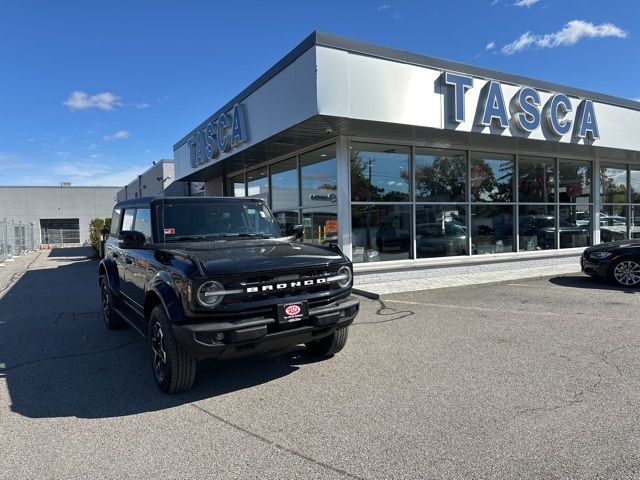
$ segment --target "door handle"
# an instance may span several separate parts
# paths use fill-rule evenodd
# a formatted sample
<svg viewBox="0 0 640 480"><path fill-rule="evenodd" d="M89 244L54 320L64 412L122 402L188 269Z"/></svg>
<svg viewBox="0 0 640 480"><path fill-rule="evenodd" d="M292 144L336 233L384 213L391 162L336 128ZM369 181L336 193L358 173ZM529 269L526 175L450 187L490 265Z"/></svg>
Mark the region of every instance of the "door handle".
<svg viewBox="0 0 640 480"><path fill-rule="evenodd" d="M125 261L125 263L131 265L129 264L133 264L133 260L129 258L126 258Z"/></svg>

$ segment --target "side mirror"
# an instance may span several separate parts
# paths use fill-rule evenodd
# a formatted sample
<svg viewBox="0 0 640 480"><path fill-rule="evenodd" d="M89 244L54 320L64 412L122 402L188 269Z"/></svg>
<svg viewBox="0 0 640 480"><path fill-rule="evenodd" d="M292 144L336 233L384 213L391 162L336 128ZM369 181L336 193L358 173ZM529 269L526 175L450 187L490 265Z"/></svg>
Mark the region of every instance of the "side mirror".
<svg viewBox="0 0 640 480"><path fill-rule="evenodd" d="M139 249L143 247L146 242L146 238L144 234L140 232L136 231L121 231L119 239L119 247L123 249Z"/></svg>
<svg viewBox="0 0 640 480"><path fill-rule="evenodd" d="M294 240L302 240L304 236L304 229L303 225L295 225L291 227L291 233L288 234L293 237Z"/></svg>

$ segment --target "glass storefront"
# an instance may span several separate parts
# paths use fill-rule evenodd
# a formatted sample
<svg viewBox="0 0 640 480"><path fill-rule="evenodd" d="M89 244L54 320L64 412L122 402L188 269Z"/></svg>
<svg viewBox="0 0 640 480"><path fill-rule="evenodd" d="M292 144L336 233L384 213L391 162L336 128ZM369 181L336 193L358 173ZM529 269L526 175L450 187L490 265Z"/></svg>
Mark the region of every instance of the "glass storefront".
<svg viewBox="0 0 640 480"><path fill-rule="evenodd" d="M640 237L640 167L602 162L594 168L592 161L587 160L433 148L370 142L350 142L348 146L350 194L352 259L355 263L492 254L584 247L591 245L596 226L602 242ZM269 203L279 223L286 226L303 225L304 241L324 245L338 242L338 169L335 144L331 144L227 178L227 194L255 196ZM592 189L596 179L600 191ZM599 201L600 209L595 209L594 200Z"/></svg>
<svg viewBox="0 0 640 480"><path fill-rule="evenodd" d="M394 260L405 260L411 258L412 244L410 205L379 204L370 205L352 205L352 249L354 262L364 262Z"/></svg>

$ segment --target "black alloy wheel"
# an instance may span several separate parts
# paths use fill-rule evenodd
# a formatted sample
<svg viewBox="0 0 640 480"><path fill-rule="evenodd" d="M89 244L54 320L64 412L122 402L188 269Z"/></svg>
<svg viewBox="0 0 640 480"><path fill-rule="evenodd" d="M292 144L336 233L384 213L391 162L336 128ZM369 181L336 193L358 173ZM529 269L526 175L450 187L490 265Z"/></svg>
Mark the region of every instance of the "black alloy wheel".
<svg viewBox="0 0 640 480"><path fill-rule="evenodd" d="M197 363L178 343L173 333L169 319L163 306L158 304L151 312L149 326L149 338L151 354L152 367L157 386L165 393L178 393L189 389L194 385Z"/></svg>
<svg viewBox="0 0 640 480"><path fill-rule="evenodd" d="M108 282L103 275L100 279L101 301L101 312L106 326L110 329L122 329L126 324L115 312L113 306L113 301Z"/></svg>

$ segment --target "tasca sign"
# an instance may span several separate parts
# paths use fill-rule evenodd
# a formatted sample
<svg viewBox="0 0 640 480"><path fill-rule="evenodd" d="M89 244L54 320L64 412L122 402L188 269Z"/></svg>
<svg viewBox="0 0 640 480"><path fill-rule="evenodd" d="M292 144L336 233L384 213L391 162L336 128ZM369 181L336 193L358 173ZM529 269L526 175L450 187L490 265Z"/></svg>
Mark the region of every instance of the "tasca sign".
<svg viewBox="0 0 640 480"><path fill-rule="evenodd" d="M600 139L594 104L591 100L582 100L575 106L566 94L554 93L544 105L542 105L540 93L532 87L522 86L510 100L511 110L505 100L501 84L495 81L489 81L483 88L476 110L476 121L479 126L495 126L505 129L509 127L510 119L520 131L527 133L542 128L553 137L558 138L571 133L572 137L581 138ZM475 85L473 77L447 72L442 76L444 86L451 89L451 100L448 105L450 121L460 124L465 121L465 93ZM575 121L565 117L575 109Z"/></svg>
<svg viewBox="0 0 640 480"><path fill-rule="evenodd" d="M248 141L248 137L243 104L235 104L230 114L221 114L217 119L206 124L202 129L195 132L194 135L187 140L187 144L190 151L190 163L192 168L196 168L216 158L222 153L228 152L232 149Z"/></svg>

